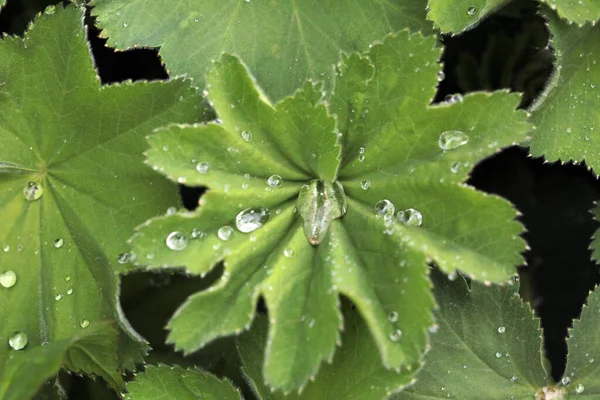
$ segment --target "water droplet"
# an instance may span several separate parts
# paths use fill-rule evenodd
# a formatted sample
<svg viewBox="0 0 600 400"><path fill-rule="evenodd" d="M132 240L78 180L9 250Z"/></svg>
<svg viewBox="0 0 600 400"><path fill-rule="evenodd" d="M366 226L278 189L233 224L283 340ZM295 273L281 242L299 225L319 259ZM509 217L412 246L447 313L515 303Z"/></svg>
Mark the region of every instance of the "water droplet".
<svg viewBox="0 0 600 400"><path fill-rule="evenodd" d="M446 131L442 133L439 137L438 142L440 148L445 151L455 149L463 145L467 144L468 140L468 136L464 132L456 130L449 130L451 131Z"/></svg>
<svg viewBox="0 0 600 400"><path fill-rule="evenodd" d="M89 320L85 319L83 319L82 321L81 319L80 325L82 328L86 328L88 327L90 323Z"/></svg>
<svg viewBox="0 0 600 400"><path fill-rule="evenodd" d="M421 213L417 210L412 208L410 208L403 211L399 211L396 216L397 220L406 226L415 226L417 227L422 225L423 221L423 217Z"/></svg>
<svg viewBox="0 0 600 400"><path fill-rule="evenodd" d="M12 349L17 350L21 350L27 346L28 342L28 335L23 332L15 332L9 339L9 344Z"/></svg>
<svg viewBox="0 0 600 400"><path fill-rule="evenodd" d="M59 238L54 241L54 246L55 248L59 248L63 247L64 243L64 240L61 238Z"/></svg>
<svg viewBox="0 0 600 400"><path fill-rule="evenodd" d="M464 100L462 95L460 94L449 94L445 96L444 101L448 104L453 104L458 102L462 102Z"/></svg>
<svg viewBox="0 0 600 400"><path fill-rule="evenodd" d="M571 383L571 381L570 377L566 376L561 379L562 386L563 385L565 386Z"/></svg>
<svg viewBox="0 0 600 400"><path fill-rule="evenodd" d="M576 386L575 391L578 395L579 394L583 393L585 389L584 385L580 383Z"/></svg>
<svg viewBox="0 0 600 400"><path fill-rule="evenodd" d="M247 131L242 131L241 134L242 139L247 142L250 142L252 139L252 133Z"/></svg>
<svg viewBox="0 0 600 400"><path fill-rule="evenodd" d="M58 301L62 299L62 295L61 294L58 294L55 296L55 300Z"/></svg>
<svg viewBox="0 0 600 400"><path fill-rule="evenodd" d="M6 288L9 288L15 285L17 280L17 276L15 272L11 270L8 270L0 274L0 285Z"/></svg>
<svg viewBox="0 0 600 400"><path fill-rule="evenodd" d="M284 255L289 258L293 256L294 254L294 250L290 248L286 248L284 251Z"/></svg>
<svg viewBox="0 0 600 400"><path fill-rule="evenodd" d="M518 378L516 377L518 376L513 375L510 379L511 382L516 382Z"/></svg>
<svg viewBox="0 0 600 400"><path fill-rule="evenodd" d="M398 313L394 311L391 311L388 316L388 320L393 323L397 321L398 319Z"/></svg>
<svg viewBox="0 0 600 400"><path fill-rule="evenodd" d="M233 228L229 226L222 226L218 231L218 236L221 240L226 241L228 241L231 237L233 233Z"/></svg>
<svg viewBox="0 0 600 400"><path fill-rule="evenodd" d="M124 22L123 25L124 28L127 28L129 24L126 22Z"/></svg>
<svg viewBox="0 0 600 400"><path fill-rule="evenodd" d="M371 186L371 181L368 179L366 179L362 181L360 187L364 190L368 190Z"/></svg>
<svg viewBox="0 0 600 400"><path fill-rule="evenodd" d="M10 245L6 245L3 247L3 251L5 252L9 252L10 250Z"/></svg>
<svg viewBox="0 0 600 400"><path fill-rule="evenodd" d="M495 354L496 358L500 358L502 357L502 353L500 352L496 352Z"/></svg>
<svg viewBox="0 0 600 400"><path fill-rule="evenodd" d="M438 82L440 82L444 80L445 78L445 74L443 70L438 72L437 77Z"/></svg>
<svg viewBox="0 0 600 400"><path fill-rule="evenodd" d="M332 221L343 216L347 210L347 202L343 186L337 181L332 183L321 180L313 180L301 188L297 202L297 209L303 220L304 224L304 232L307 239L312 245L320 244L326 236L329 227Z"/></svg>
<svg viewBox="0 0 600 400"><path fill-rule="evenodd" d="M498 326L498 333L502 334L506 332L506 328L504 326L500 326L499 328Z"/></svg>
<svg viewBox="0 0 600 400"><path fill-rule="evenodd" d="M364 163L365 157L364 155L360 155L358 158L358 161L362 163L363 161Z"/></svg>
<svg viewBox="0 0 600 400"><path fill-rule="evenodd" d="M193 228L191 234L192 239L201 239L205 236L205 232L196 228Z"/></svg>
<svg viewBox="0 0 600 400"><path fill-rule="evenodd" d="M472 6L467 9L467 13L470 17L471 16L475 15L476 11L476 7Z"/></svg>
<svg viewBox="0 0 600 400"><path fill-rule="evenodd" d="M169 234L166 239L165 242L167 246L170 250L179 251L184 250L187 246L189 242L187 237L183 233L178 231L174 231Z"/></svg>
<svg viewBox="0 0 600 400"><path fill-rule="evenodd" d="M117 262L120 264L127 264L131 259L132 258L130 254L125 252L123 252L119 254L117 258Z"/></svg>
<svg viewBox="0 0 600 400"><path fill-rule="evenodd" d="M73 293L73 289L71 288L66 291L67 295L71 295Z"/></svg>
<svg viewBox="0 0 600 400"><path fill-rule="evenodd" d="M395 205L390 201L386 199L383 199L376 203L375 208L375 212L376 210L377 217L386 217L392 216L395 212Z"/></svg>
<svg viewBox="0 0 600 400"><path fill-rule="evenodd" d="M42 185L35 182L30 182L25 185L25 186L23 190L24 195L26 199L26 200L31 201L38 200L42 195L44 191Z"/></svg>
<svg viewBox="0 0 600 400"><path fill-rule="evenodd" d="M196 170L201 174L206 174L208 171L210 167L210 164L207 162L199 162L196 166Z"/></svg>
<svg viewBox="0 0 600 400"><path fill-rule="evenodd" d="M254 208L248 208L238 213L236 217L236 226L239 231L244 233L248 233L253 231L261 227L269 221L271 215L269 209L262 207L258 207Z"/></svg>
<svg viewBox="0 0 600 400"><path fill-rule="evenodd" d="M462 165L461 162L456 161L458 162L454 162L451 166L451 168L450 168L452 173L457 173Z"/></svg>
<svg viewBox="0 0 600 400"><path fill-rule="evenodd" d="M390 333L389 338L392 342L396 342L400 339L402 335L402 331L398 329Z"/></svg>
<svg viewBox="0 0 600 400"><path fill-rule="evenodd" d="M71 281L71 276L66 276L65 278L65 282L67 282Z"/></svg>
<svg viewBox="0 0 600 400"><path fill-rule="evenodd" d="M47 15L52 15L54 14L56 10L56 6L55 5L51 5L47 7L44 12Z"/></svg>
<svg viewBox="0 0 600 400"><path fill-rule="evenodd" d="M276 175L272 175L268 178L267 183L270 187L274 188L278 188L282 187L283 183L283 181L282 176L274 174Z"/></svg>
<svg viewBox="0 0 600 400"><path fill-rule="evenodd" d="M169 215L174 215L177 211L176 207L169 207L166 212L167 217Z"/></svg>

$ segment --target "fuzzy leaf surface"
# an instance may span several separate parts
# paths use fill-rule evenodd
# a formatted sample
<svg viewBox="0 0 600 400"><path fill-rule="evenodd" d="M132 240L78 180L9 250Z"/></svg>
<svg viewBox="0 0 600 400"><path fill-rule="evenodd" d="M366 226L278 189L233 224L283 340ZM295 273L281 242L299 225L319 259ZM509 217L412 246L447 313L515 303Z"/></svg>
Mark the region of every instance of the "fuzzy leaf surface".
<svg viewBox="0 0 600 400"><path fill-rule="evenodd" d="M212 59L216 59L223 51L239 55L253 72L260 85L271 98L280 99L296 90L307 78L332 80L331 65L337 62L340 51L358 51L390 32L408 28L414 31L431 32L431 25L425 18L426 0L379 0L367 1L345 0L323 2L319 0L281 1L210 0L206 1L186 0L94 0L92 12L110 45L123 50L137 45L158 47L169 71L175 75L188 74L199 88L205 85L204 75Z"/></svg>
<svg viewBox="0 0 600 400"><path fill-rule="evenodd" d="M466 96L464 100L429 107L440 67L436 62L440 55L434 39L402 32L372 47L366 54L343 55L336 73L335 89L324 103L319 86L308 82L294 95L272 105L257 87L240 59L224 54L207 76L209 96L220 122L164 128L149 138L148 163L171 179L209 188L196 211L155 218L140 228L131 240L137 263L152 268L185 267L188 272L202 275L224 260L224 272L220 281L206 291L191 296L169 322L169 341L189 353L218 337L239 333L250 326L259 295L265 299L269 311L270 327L264 369L266 384L287 392L303 386L317 372L322 361L333 357L342 321L338 305L340 293L354 302L369 327L386 368L402 368L419 363L427 344L427 328L433 324L433 300L427 275L427 258L431 258L448 274L459 269L478 279L506 283L522 260L520 253L525 248L515 210L504 200L480 193L463 184L472 165L498 149L524 139L529 128L523 112L514 110L520 98L504 92ZM321 245L311 245L303 232L303 220L294 208L302 185L315 179L341 182L347 199L347 213L333 221ZM388 198L398 211L414 208L422 212L423 226L408 226L375 213L376 203ZM270 219L250 234L235 229L237 214L249 208L270 210ZM455 149L442 150L439 137L460 130L467 140ZM271 187L267 182L275 174L281 177L282 187ZM489 109L496 110L494 118L488 118Z"/></svg>
<svg viewBox="0 0 600 400"><path fill-rule="evenodd" d="M263 317L258 317L250 331L239 337L238 346L243 362L243 371L250 380L252 388L262 400L307 399L347 399L384 400L391 394L412 383L413 371L405 369L400 373L386 369L382 366L380 357L367 327L356 310L347 310L344 314L345 325L341 340L343 345L336 353L332 364L325 364L314 382L310 382L301 393L294 392L285 396L279 392L272 392L263 382L262 371L268 331L268 320Z"/></svg>
<svg viewBox="0 0 600 400"><path fill-rule="evenodd" d="M600 167L600 137L598 133L600 126L600 32L600 25L585 24L582 28L559 18L556 13L546 9L545 15L549 18L549 27L553 36L552 40L556 53L556 68L553 77L546 90L532 107L532 121L537 127L532 139L530 151L535 156L543 156L550 161L560 160L566 162L572 160L578 162L585 160L587 166L593 169L597 174Z"/></svg>
<svg viewBox="0 0 600 400"><path fill-rule="evenodd" d="M596 21L600 19L600 3L593 0L542 0L558 13L559 16L577 24L582 25L588 22Z"/></svg>
<svg viewBox="0 0 600 400"><path fill-rule="evenodd" d="M229 381L220 379L198 368L186 369L179 366L173 366L161 365L155 366L149 365L143 373L137 375L137 380L127 383L127 393L124 398L128 400L152 400L156 399L191 400L241 400L242 398L239 392Z"/></svg>
<svg viewBox="0 0 600 400"><path fill-rule="evenodd" d="M439 327L432 337L431 349L425 358L425 364L416 377L417 383L391 398L396 400L415 399L445 399L449 398L470 399L533 399L537 390L547 385L548 378L542 365L542 335L539 322L528 305L524 304L513 287L488 287L473 281L470 290L462 276L453 282L436 273L434 293L440 308L434 313Z"/></svg>
<svg viewBox="0 0 600 400"><path fill-rule="evenodd" d="M15 363L30 357L30 350L44 343L76 337L87 324L99 320L116 320L121 335L104 354L109 358L120 352L122 365L130 369L144 351L144 343L129 327L120 315L116 273L118 255L126 249L126 240L133 227L177 201L173 184L155 174L143 164L144 136L156 127L172 121L191 122L196 121L198 97L185 81L125 84L101 87L88 50L82 9L60 6L52 14L39 17L24 38L5 37L0 42L0 164L0 281L0 339L0 371L9 358ZM104 360L100 357L86 363L85 370L103 376L116 387L121 378L118 370L105 368ZM16 331L28 334L28 345L23 350L13 351L7 342ZM74 361L71 368L85 368Z"/></svg>
<svg viewBox="0 0 600 400"><path fill-rule="evenodd" d="M106 370L116 374L119 369L118 357L114 351L114 344L117 339L117 331L112 327L106 324L95 324L76 333L72 337L34 347L28 351L28 357L17 357L14 352L7 356L6 366L0 371L0 398L7 400L18 400L34 398L36 392L46 380L57 374L61 367L68 366L74 371L80 373L90 373L96 369L97 360L102 360L103 366Z"/></svg>
<svg viewBox="0 0 600 400"><path fill-rule="evenodd" d="M427 18L434 22L434 25L444 33L451 33L458 34L474 26L486 18L498 8L509 3L512 0L429 0L428 5L428 13Z"/></svg>

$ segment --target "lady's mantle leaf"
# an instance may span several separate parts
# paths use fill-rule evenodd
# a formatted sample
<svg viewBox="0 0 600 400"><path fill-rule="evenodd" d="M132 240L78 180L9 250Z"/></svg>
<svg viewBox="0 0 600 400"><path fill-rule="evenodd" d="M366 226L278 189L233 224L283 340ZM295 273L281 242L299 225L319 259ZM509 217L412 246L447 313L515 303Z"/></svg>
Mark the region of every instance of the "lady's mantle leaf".
<svg viewBox="0 0 600 400"><path fill-rule="evenodd" d="M127 384L126 400L152 400L157 399L190 400L202 399L211 400L241 400L242 398L238 390L226 380L221 380L214 376L197 368L187 369L177 366L158 365L160 366L147 366L145 372L137 376L136 380Z"/></svg>
<svg viewBox="0 0 600 400"><path fill-rule="evenodd" d="M289 1L239 0L94 0L92 12L103 29L102 35L109 38L108 44L121 49L143 46L161 47L161 54L171 72L191 76L199 88L205 85L204 75L211 59L215 59L224 51L236 54L244 59L268 95L276 100L291 93L308 78L331 80L331 65L336 61L340 51L358 51L389 32L407 28L416 31L431 32L431 25L425 18L426 0L373 0L367 1L345 0L328 1L316 0Z"/></svg>
<svg viewBox="0 0 600 400"><path fill-rule="evenodd" d="M483 19L487 17L498 8L509 3L512 0L429 0L428 5L429 12L427 18L433 21L435 26L440 29L443 33L453 33L457 34L477 24Z"/></svg>
<svg viewBox="0 0 600 400"><path fill-rule="evenodd" d="M592 22L600 19L600 2L593 0L541 0L545 2L562 17L579 25L583 25L587 22Z"/></svg>
<svg viewBox="0 0 600 400"><path fill-rule="evenodd" d="M351 298L364 317L387 368L408 368L419 363L427 344L427 328L433 326L432 303L426 263L431 257L448 274L460 269L479 279L506 283L522 260L519 253L525 249L513 208L502 199L485 195L463 185L471 166L497 149L523 139L528 129L524 112L515 112L519 97L505 93L477 94L436 106L428 106L435 89L439 52L433 39L403 32L373 46L366 55L344 55L336 73L335 89L324 103L318 86L308 82L297 94L273 105L259 91L239 59L225 54L207 76L208 96L221 120L203 125L173 126L151 136L148 162L171 179L211 188L196 212L155 218L139 229L132 241L138 263L151 267L183 266L193 274L206 274L222 259L226 262L222 279L208 290L190 297L171 320L169 341L189 353L217 337L241 332L251 324L258 296L263 296L269 310L270 327L264 370L268 385L288 391L301 386L316 373L322 360L333 357L342 321L338 305L339 293ZM329 226L318 246L302 227L307 219L317 226ZM332 202L318 200L320 195L338 198ZM307 200L298 194L307 190L311 197ZM340 184L346 195L331 188ZM331 214L319 207L331 207Z"/></svg>
<svg viewBox="0 0 600 400"><path fill-rule="evenodd" d="M347 400L360 399L366 400L385 399L391 394L412 383L412 371L405 370L401 373L388 370L381 365L381 361L368 330L367 326L361 320L357 311L349 310L344 313L345 328L342 337L343 345L336 353L332 364L325 364L314 382L309 383L300 394L292 393L285 396L279 392L272 392L263 382L262 371L264 359L264 353L267 336L268 322L265 317L258 317L250 331L240 336L238 343L240 354L243 360L243 371L250 378L253 390L264 400L287 399L343 399Z"/></svg>
<svg viewBox="0 0 600 400"><path fill-rule="evenodd" d="M556 52L556 67L553 78L545 92L532 107L532 120L538 128L531 142L531 153L536 156L542 156L551 161L585 161L587 165L598 173L600 166L600 137L597 132L600 128L600 115L598 111L600 104L600 25L588 24L580 28L561 19L553 12L546 9L554 48Z"/></svg>
<svg viewBox="0 0 600 400"><path fill-rule="evenodd" d="M437 273L434 292L440 308L435 313L438 329L432 337L432 348L425 358L425 367L416 375L417 383L392 398L399 400L404 399L501 399L514 398L519 399L534 398L537 391L546 386L549 379L543 365L540 323L528 306L522 303L516 290L511 287L486 287L474 281L470 290L462 276L453 283Z"/></svg>
<svg viewBox="0 0 600 400"><path fill-rule="evenodd" d="M7 356L7 360L0 373L0 397L4 400L18 400L34 398L37 391L43 383L57 373L61 367L68 366L73 371L80 373L93 373L97 368L97 358L101 357L105 370L110 371L107 375L117 374L119 367L119 363L114 348L117 337L117 331L106 324L93 324L84 330L80 330L71 337L54 342L47 343L43 346L38 346L30 350L26 357L17 357L14 352Z"/></svg>
<svg viewBox="0 0 600 400"><path fill-rule="evenodd" d="M120 327L119 348L122 363L130 368L142 352L141 339L123 322L117 303L117 278L114 271L119 253L124 252L127 230L176 201L174 186L142 165L143 136L157 126L172 121L193 122L197 114L198 97L183 81L127 84L101 87L95 73L86 42L82 9L58 7L36 21L24 39L7 37L0 41L0 193L0 338L0 371L6 363L15 363L27 358L36 346L74 337L91 322L102 319L115 319ZM121 380L119 370L105 367L111 358L117 356L117 342L113 342L110 352L104 347L99 355L91 342L86 350L93 354L94 368L87 360L85 367L74 360L69 367L101 375L118 387ZM10 338L18 332L27 335L27 345L19 351L9 345Z"/></svg>

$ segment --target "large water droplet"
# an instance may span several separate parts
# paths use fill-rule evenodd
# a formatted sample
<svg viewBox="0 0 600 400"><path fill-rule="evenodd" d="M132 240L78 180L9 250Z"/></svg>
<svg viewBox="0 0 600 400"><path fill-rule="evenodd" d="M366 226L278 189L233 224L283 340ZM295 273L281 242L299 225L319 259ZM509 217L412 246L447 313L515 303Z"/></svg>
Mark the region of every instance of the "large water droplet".
<svg viewBox="0 0 600 400"><path fill-rule="evenodd" d="M6 245L3 247L3 251L5 252L9 252L10 250L10 245Z"/></svg>
<svg viewBox="0 0 600 400"><path fill-rule="evenodd" d="M85 319L82 319L80 323L80 326L83 328L87 328L90 324L89 320Z"/></svg>
<svg viewBox="0 0 600 400"><path fill-rule="evenodd" d="M571 381L570 377L566 376L561 379L562 386L563 385L565 386L571 383Z"/></svg>
<svg viewBox="0 0 600 400"><path fill-rule="evenodd" d="M313 180L301 188L297 202L297 208L304 222L304 232L307 239L312 245L320 244L326 236L329 227L332 221L343 216L347 210L347 203L343 187L340 183L336 181L332 183L321 180Z"/></svg>
<svg viewBox="0 0 600 400"><path fill-rule="evenodd" d="M506 327L502 326L501 326L499 327L498 328L498 333L502 334L506 332Z"/></svg>
<svg viewBox="0 0 600 400"><path fill-rule="evenodd" d="M417 227L422 225L423 221L423 216L418 210L411 208L408 209L403 211L399 211L397 214L397 220L402 223L406 226L415 226Z"/></svg>
<svg viewBox="0 0 600 400"><path fill-rule="evenodd" d="M438 143L440 148L445 151L452 150L464 145L468 143L468 136L464 132L456 130L450 130L442 133L439 137Z"/></svg>
<svg viewBox="0 0 600 400"><path fill-rule="evenodd" d="M254 208L248 208L240 212L236 217L236 226L239 231L244 233L248 233L253 231L261 227L270 220L270 212L267 208L261 207L256 207Z"/></svg>
<svg viewBox="0 0 600 400"><path fill-rule="evenodd" d="M394 311L391 311L388 316L388 320L393 323L397 321L398 319L398 313Z"/></svg>
<svg viewBox="0 0 600 400"><path fill-rule="evenodd" d="M402 331L398 329L390 333L389 337L392 342L396 342L400 339L402 335Z"/></svg>
<svg viewBox="0 0 600 400"><path fill-rule="evenodd" d="M377 217L389 218L389 216L393 216L395 212L395 206L390 200L384 199L376 203L375 208L375 210Z"/></svg>
<svg viewBox="0 0 600 400"><path fill-rule="evenodd" d="M31 201L38 200L42 195L44 191L42 185L35 182L30 182L25 185L25 186L23 190L24 195L26 199L26 200Z"/></svg>
<svg viewBox="0 0 600 400"><path fill-rule="evenodd" d="M207 162L199 162L196 166L196 170L201 174L206 174L208 171L210 167L210 164Z"/></svg>
<svg viewBox="0 0 600 400"><path fill-rule="evenodd" d="M187 247L188 243L188 239L183 233L178 231L174 231L169 234L166 239L165 242L168 248L175 251L182 251Z"/></svg>
<svg viewBox="0 0 600 400"><path fill-rule="evenodd" d="M575 391L578 395L579 394L583 393L585 389L584 385L580 383L576 386Z"/></svg>
<svg viewBox="0 0 600 400"><path fill-rule="evenodd" d="M59 238L54 241L54 246L55 248L59 248L63 247L64 243L64 240L61 238Z"/></svg>
<svg viewBox="0 0 600 400"><path fill-rule="evenodd" d="M9 339L9 344L12 349L17 350L21 350L27 346L28 342L28 335L23 332L15 332Z"/></svg>
<svg viewBox="0 0 600 400"><path fill-rule="evenodd" d="M0 274L0 285L6 288L9 288L15 285L17 280L17 276L15 272L11 270L8 270Z"/></svg>
<svg viewBox="0 0 600 400"><path fill-rule="evenodd" d="M283 183L283 180L281 176L275 174L275 175L270 176L267 181L267 183L270 187L274 188L278 188L282 187Z"/></svg>
<svg viewBox="0 0 600 400"><path fill-rule="evenodd" d="M250 142L252 139L252 133L247 131L242 131L241 134L242 139L247 142Z"/></svg>
<svg viewBox="0 0 600 400"><path fill-rule="evenodd" d="M221 240L226 241L228 241L231 237L233 233L233 228L229 226L222 226L218 231L218 236Z"/></svg>

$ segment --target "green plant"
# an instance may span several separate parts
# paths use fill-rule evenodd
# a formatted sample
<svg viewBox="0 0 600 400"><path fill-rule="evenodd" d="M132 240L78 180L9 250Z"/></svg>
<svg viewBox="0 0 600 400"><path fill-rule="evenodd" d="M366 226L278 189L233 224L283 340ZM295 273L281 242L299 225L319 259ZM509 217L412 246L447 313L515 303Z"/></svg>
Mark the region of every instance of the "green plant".
<svg viewBox="0 0 600 400"><path fill-rule="evenodd" d="M594 292L570 333L565 373L544 358L540 325L525 300L538 298L526 270L515 276L528 248L517 210L506 199L466 184L475 165L511 146L520 146L549 161L574 160L596 170L596 85L600 84L597 41L582 38L598 36L599 8L592 2L548 2L550 6L524 1L366 1L293 1L283 4L254 0L156 2L95 0L88 4L49 6L28 28L23 38L5 36L0 43L0 281L0 398L19 399L40 396L81 396L70 374L100 377L114 392L105 395L135 399L164 398L350 398L561 398L571 395L600 396L600 384L593 371L600 354L594 335L600 309ZM121 50L141 46L159 46L170 80L101 85L87 47L101 61L83 22L87 6L111 46ZM543 23L527 23L523 34L491 36L480 55L462 55L451 70L441 64L447 32L462 33L501 12L516 20L528 13ZM550 29L555 71L546 82L534 74L548 66L548 46L530 58L526 49L546 40L539 27ZM187 209L178 208L177 183L184 189L206 188L199 201L184 192ZM521 45L505 64L497 65L498 54L506 54L513 39ZM527 91L525 98L494 85L496 75L502 77L500 85ZM455 85L438 100L444 85ZM161 335L165 320L169 336Z"/></svg>

